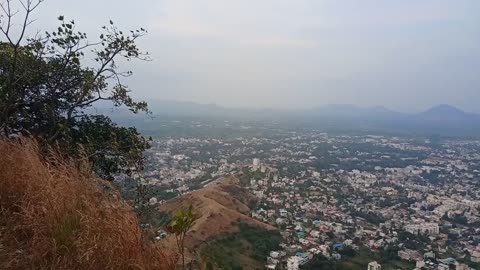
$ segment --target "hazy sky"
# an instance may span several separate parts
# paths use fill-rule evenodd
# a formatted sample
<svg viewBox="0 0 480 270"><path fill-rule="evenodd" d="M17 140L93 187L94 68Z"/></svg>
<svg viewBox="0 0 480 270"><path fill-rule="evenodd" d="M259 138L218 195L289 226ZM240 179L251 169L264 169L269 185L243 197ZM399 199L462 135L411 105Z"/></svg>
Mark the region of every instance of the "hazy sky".
<svg viewBox="0 0 480 270"><path fill-rule="evenodd" d="M33 27L44 28L56 25L55 17L61 14L75 19L78 27L88 33L96 34L98 29L110 19L126 30L144 26L150 33L140 41L140 46L152 54L153 61L130 63L135 75L128 83L135 91L136 97L181 100L233 106L288 108L323 105L329 103L350 103L363 106L380 105L403 111L418 111L435 104L448 103L469 111L480 112L480 0L333 0L329 1L317 0L140 0L130 1L108 0L47 0L35 15L39 19Z"/></svg>

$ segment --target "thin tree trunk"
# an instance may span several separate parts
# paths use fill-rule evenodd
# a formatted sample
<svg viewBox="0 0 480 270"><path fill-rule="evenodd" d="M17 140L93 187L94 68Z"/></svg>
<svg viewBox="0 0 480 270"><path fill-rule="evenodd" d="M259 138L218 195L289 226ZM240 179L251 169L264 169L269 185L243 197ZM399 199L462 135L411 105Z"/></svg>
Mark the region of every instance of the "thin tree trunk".
<svg viewBox="0 0 480 270"><path fill-rule="evenodd" d="M182 256L182 260L183 270L185 270L185 263L184 248L184 241L185 235L183 235L181 239Z"/></svg>

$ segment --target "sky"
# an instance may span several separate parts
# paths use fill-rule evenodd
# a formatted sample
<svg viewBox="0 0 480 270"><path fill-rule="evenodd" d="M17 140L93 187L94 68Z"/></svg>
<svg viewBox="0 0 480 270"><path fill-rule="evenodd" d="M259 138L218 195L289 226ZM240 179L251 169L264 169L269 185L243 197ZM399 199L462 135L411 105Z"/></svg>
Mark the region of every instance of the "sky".
<svg viewBox="0 0 480 270"><path fill-rule="evenodd" d="M100 28L111 19L120 27L127 30L145 27L150 33L139 41L140 47L151 54L152 61L125 63L121 68L133 70L134 74L127 82L136 97L146 99L178 100L217 104L230 107L246 107L292 109L321 106L327 104L353 104L361 106L382 105L402 112L418 112L434 105L447 103L472 112L480 112L480 1L476 0L139 0L132 1L104 0L68 1L64 0L46 0L34 15L37 19L32 28L50 29L57 24L56 17L62 15L75 20L78 28L94 37L98 35Z"/></svg>

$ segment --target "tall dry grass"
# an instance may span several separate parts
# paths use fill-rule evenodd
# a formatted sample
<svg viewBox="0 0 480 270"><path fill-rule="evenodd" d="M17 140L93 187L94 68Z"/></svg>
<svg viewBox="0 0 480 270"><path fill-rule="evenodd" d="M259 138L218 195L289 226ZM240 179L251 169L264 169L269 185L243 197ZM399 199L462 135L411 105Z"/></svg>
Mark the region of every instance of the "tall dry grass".
<svg viewBox="0 0 480 270"><path fill-rule="evenodd" d="M170 256L158 247L144 239L138 225L138 219L132 210L108 184L87 173L83 173L71 162L63 159L52 153L46 157L40 154L36 143L31 140L10 140L2 139L0 143L0 269L175 269L175 256Z"/></svg>

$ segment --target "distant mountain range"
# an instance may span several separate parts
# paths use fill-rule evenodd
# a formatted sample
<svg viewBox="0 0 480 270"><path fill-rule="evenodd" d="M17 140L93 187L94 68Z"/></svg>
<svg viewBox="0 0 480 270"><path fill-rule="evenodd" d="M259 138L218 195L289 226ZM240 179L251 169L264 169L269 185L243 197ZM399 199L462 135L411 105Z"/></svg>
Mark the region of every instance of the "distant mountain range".
<svg viewBox="0 0 480 270"><path fill-rule="evenodd" d="M353 105L341 105L334 104L332 105L327 105L314 110L317 116L339 117L343 117L351 119L376 120L401 120L417 122L445 123L450 122L452 123L457 122L468 123L480 120L480 114L467 113L453 106L445 104L438 105L420 113L412 114L402 113L391 110L381 106L364 108Z"/></svg>
<svg viewBox="0 0 480 270"><path fill-rule="evenodd" d="M461 136L480 136L480 114L468 113L453 106L444 104L433 107L421 113L411 114L397 112L381 106L365 108L349 104L331 104L320 107L294 111L267 109L228 108L213 104L200 104L192 102L166 101L149 101L149 107L155 117L186 117L219 119L256 120L266 121L271 120L297 126L312 126L325 129L348 130L401 132L406 133L412 132L422 134ZM114 118L133 117L117 111L113 114ZM133 116L138 119L144 116Z"/></svg>
<svg viewBox="0 0 480 270"><path fill-rule="evenodd" d="M383 107L378 107L362 108L352 105L329 105L319 108L314 115L313 120L324 120L328 119L337 123L352 124L356 128L403 132L408 132L425 134L475 136L480 136L480 114L468 113L449 105L443 104L431 108L421 113L411 114L396 112Z"/></svg>

